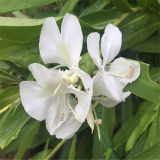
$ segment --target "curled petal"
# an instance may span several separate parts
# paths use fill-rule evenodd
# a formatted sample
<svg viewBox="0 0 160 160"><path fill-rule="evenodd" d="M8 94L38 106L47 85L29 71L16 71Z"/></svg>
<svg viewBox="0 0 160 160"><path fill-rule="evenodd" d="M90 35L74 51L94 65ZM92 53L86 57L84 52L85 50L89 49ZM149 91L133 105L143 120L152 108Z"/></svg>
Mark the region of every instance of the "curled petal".
<svg viewBox="0 0 160 160"><path fill-rule="evenodd" d="M63 123L62 122L61 126L56 129L54 133L55 133L56 137L60 139L67 139L71 138L74 134L80 127L82 124L83 123L78 122L74 117L71 112L68 116L67 120Z"/></svg>
<svg viewBox="0 0 160 160"><path fill-rule="evenodd" d="M122 99L122 85L112 76L105 75L105 71L103 74L99 72L98 72L94 78L93 83L93 95L96 96L103 95L112 99L116 101L121 101Z"/></svg>
<svg viewBox="0 0 160 160"><path fill-rule="evenodd" d="M90 127L92 131L93 134L94 128L94 118L91 106L87 115L87 122Z"/></svg>
<svg viewBox="0 0 160 160"><path fill-rule="evenodd" d="M121 47L122 41L122 35L119 29L113 25L112 24L108 24L105 29L105 32L102 37L101 43L101 47L103 58L103 64L104 66L113 60L119 52Z"/></svg>
<svg viewBox="0 0 160 160"><path fill-rule="evenodd" d="M45 89L39 85L35 82L30 81L30 82L25 81L20 83L20 92L21 100L25 110L29 115L37 120L41 121L45 119L48 112L48 110L53 100L52 96L51 98L52 92L49 91Z"/></svg>
<svg viewBox="0 0 160 160"><path fill-rule="evenodd" d="M88 74L83 71L78 67L71 67L74 69L71 69L75 72L74 73L78 75L82 81L85 88L86 89L90 88L92 83L91 82L92 80L89 74Z"/></svg>
<svg viewBox="0 0 160 160"><path fill-rule="evenodd" d="M56 96L56 98L52 103L48 111L46 118L46 125L47 129L50 134L50 135L54 135L56 133L54 133L56 129L64 123L68 117L69 108L67 104L66 102L65 104L65 99L63 99L63 96L59 95L60 96Z"/></svg>
<svg viewBox="0 0 160 160"><path fill-rule="evenodd" d="M140 73L140 64L138 62L130 60L126 60L123 58L119 58L115 60L114 60L110 67L109 73L110 72L116 74L123 75L125 76L126 74L126 77L119 77L117 76L116 78L120 83L124 85L124 87L129 83L131 83L137 79L139 77Z"/></svg>
<svg viewBox="0 0 160 160"><path fill-rule="evenodd" d="M101 57L100 59L99 47L99 43L100 37L99 33L95 33L97 32L89 34L89 36L87 38L87 48L90 55L94 62L97 66L97 67L101 68L102 62Z"/></svg>

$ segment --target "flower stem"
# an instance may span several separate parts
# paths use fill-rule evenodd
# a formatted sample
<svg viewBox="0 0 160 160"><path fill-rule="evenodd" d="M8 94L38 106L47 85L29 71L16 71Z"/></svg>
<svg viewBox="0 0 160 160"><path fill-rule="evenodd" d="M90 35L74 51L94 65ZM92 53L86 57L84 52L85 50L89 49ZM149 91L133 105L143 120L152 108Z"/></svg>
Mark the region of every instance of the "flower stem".
<svg viewBox="0 0 160 160"><path fill-rule="evenodd" d="M62 146L66 141L67 140L62 140L52 151L45 159L45 160L49 160Z"/></svg>

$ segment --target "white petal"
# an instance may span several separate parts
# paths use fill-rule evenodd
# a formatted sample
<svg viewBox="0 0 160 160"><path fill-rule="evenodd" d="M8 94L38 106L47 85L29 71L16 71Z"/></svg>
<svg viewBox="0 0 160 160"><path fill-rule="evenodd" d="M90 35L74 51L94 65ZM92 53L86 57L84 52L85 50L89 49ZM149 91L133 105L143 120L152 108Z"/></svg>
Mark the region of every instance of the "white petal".
<svg viewBox="0 0 160 160"><path fill-rule="evenodd" d="M124 77L115 77L116 79L124 85L124 87L129 83L131 83L137 79L139 77L140 73L140 64L138 62L130 60L126 60L123 58L119 58L115 60L114 60L110 67L110 68L109 72L117 74L126 75L130 70L130 66L132 69L132 76L130 78Z"/></svg>
<svg viewBox="0 0 160 160"><path fill-rule="evenodd" d="M99 33L95 32L96 33L92 33L88 35L87 40L87 48L90 55L94 62L97 66L97 67L101 68L102 62L102 61L100 57L99 48L99 43L100 37Z"/></svg>
<svg viewBox="0 0 160 160"><path fill-rule="evenodd" d="M101 43L101 47L103 58L103 64L104 66L114 59L119 52L121 47L122 41L122 35L119 29L111 24L108 24L105 29L105 32L102 37Z"/></svg>
<svg viewBox="0 0 160 160"><path fill-rule="evenodd" d="M40 51L40 54L44 63L58 63L65 66L67 65L65 61L61 55L60 52L59 47L62 43L61 35L60 35L58 27L53 17L49 17L51 18L47 18L47 19L43 25L41 32L40 39L39 47Z"/></svg>
<svg viewBox="0 0 160 160"><path fill-rule="evenodd" d="M62 24L61 31L63 42L66 47L64 48L67 48L68 46L69 51L65 54L69 54L68 56L70 57L71 63L71 64L74 63L78 63L79 61L80 55L82 48L83 37L81 27L79 22L77 18L75 18L77 17L70 14L66 14L64 17Z"/></svg>
<svg viewBox="0 0 160 160"><path fill-rule="evenodd" d="M82 91L81 91L77 89L72 85L70 85L68 89L69 90L66 90L67 93L71 93L75 94L78 100L78 103L75 108L75 112L78 117L80 121L80 122L84 122L86 118L89 111L89 109L91 104L92 92L93 94L92 87L87 93Z"/></svg>
<svg viewBox="0 0 160 160"><path fill-rule="evenodd" d="M81 70L79 67L72 67L73 72L79 76L82 81L83 85L84 85L85 89L87 89L91 87L91 80L92 82L90 75Z"/></svg>
<svg viewBox="0 0 160 160"><path fill-rule="evenodd" d="M106 75L105 76L105 71L103 74L99 72L99 74L98 72L94 78L93 85L93 95L96 96L103 95L112 99L116 101L121 101L122 99L122 87L121 83L117 81L114 77Z"/></svg>
<svg viewBox="0 0 160 160"><path fill-rule="evenodd" d="M31 71L37 82L37 83L43 87L48 89L54 91L56 87L57 87L61 80L61 74L56 70L52 70L47 68L40 64L34 63L30 65L29 66L29 70Z"/></svg>
<svg viewBox="0 0 160 160"><path fill-rule="evenodd" d="M118 102L114 100L110 99L112 98L104 97L93 97L93 100L97 101L104 106L110 108L116 106L119 102L120 104L119 100Z"/></svg>
<svg viewBox="0 0 160 160"><path fill-rule="evenodd" d="M61 95L57 96L56 97L56 98L52 104L51 105L48 111L48 113L46 117L46 125L47 129L50 134L50 135L54 135L54 131L65 122L68 117L69 108L67 104L65 103L64 105L63 96ZM63 113L64 113L63 121L62 119ZM64 108L63 104L64 106L65 104L65 110Z"/></svg>
<svg viewBox="0 0 160 160"><path fill-rule="evenodd" d="M131 92L127 91L128 92L124 92L122 96L122 97L124 100L131 95Z"/></svg>
<svg viewBox="0 0 160 160"><path fill-rule="evenodd" d="M43 88L35 82L30 81L26 82L25 81L20 83L20 94L22 103L26 112L32 117L40 121L44 120L45 119L49 108L53 100L52 96L51 98L52 92L49 91Z"/></svg>
<svg viewBox="0 0 160 160"><path fill-rule="evenodd" d="M87 122L90 127L92 131L93 134L94 128L94 118L91 106L87 115Z"/></svg>
<svg viewBox="0 0 160 160"><path fill-rule="evenodd" d="M83 123L81 123L76 120L72 114L73 113L70 113L67 119L61 126L56 129L54 133L55 133L56 137L56 138L63 139L67 139L71 138L74 134L80 127L82 124Z"/></svg>

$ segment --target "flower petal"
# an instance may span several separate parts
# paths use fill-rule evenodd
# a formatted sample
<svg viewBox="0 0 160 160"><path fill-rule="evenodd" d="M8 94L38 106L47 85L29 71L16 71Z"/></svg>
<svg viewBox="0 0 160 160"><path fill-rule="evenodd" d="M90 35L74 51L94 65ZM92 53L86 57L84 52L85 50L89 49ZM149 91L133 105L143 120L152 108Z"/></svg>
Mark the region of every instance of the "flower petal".
<svg viewBox="0 0 160 160"><path fill-rule="evenodd" d="M119 103L121 102L110 99L112 98L104 97L93 97L93 100L97 101L104 106L110 108L115 106Z"/></svg>
<svg viewBox="0 0 160 160"><path fill-rule="evenodd" d="M93 92L91 87L90 90L87 92L89 93L87 93L83 91L81 91L77 89L72 85L70 85L66 91L64 92L69 93L75 94L78 100L78 102L76 106L75 107L75 112L78 117L80 121L80 122L84 122L86 118L89 111L89 110L91 103L92 94Z"/></svg>
<svg viewBox="0 0 160 160"><path fill-rule="evenodd" d="M91 106L87 115L87 122L90 127L92 131L93 134L94 128L94 118Z"/></svg>
<svg viewBox="0 0 160 160"><path fill-rule="evenodd" d="M68 55L71 61L71 64L74 63L78 64L80 56L80 55L82 48L83 37L81 27L79 22L77 18L75 18L77 17L70 14L66 14L64 17L62 24L61 31L61 33L64 45L65 45L67 49L68 46L68 53L64 53Z"/></svg>
<svg viewBox="0 0 160 160"><path fill-rule="evenodd" d="M40 39L39 47L40 51L40 54L42 59L44 63L58 63L65 66L67 65L66 61L63 58L60 53L59 47L58 46L63 43L62 42L61 36L59 32L59 30L54 18L52 17L48 18L47 19L43 25L41 32Z"/></svg>
<svg viewBox="0 0 160 160"><path fill-rule="evenodd" d="M115 78L111 76L105 75L105 71L103 74L99 72L98 72L94 78L93 83L93 95L96 96L103 95L112 99L116 101L121 101L122 99L122 87L121 83L118 82Z"/></svg>
<svg viewBox="0 0 160 160"><path fill-rule="evenodd" d="M67 119L61 126L56 129L54 133L55 133L56 137L56 138L63 139L67 139L71 138L74 134L80 127L82 124L83 123L78 122L74 117L72 113L70 113Z"/></svg>
<svg viewBox="0 0 160 160"><path fill-rule="evenodd" d="M91 86L91 80L92 82L90 75L83 71L78 67L72 67L73 72L79 76L82 81L85 88L86 89L90 88Z"/></svg>
<svg viewBox="0 0 160 160"><path fill-rule="evenodd" d="M90 55L94 62L97 66L97 67L101 68L102 62L101 57L100 59L99 44L100 37L99 33L95 32L96 33L92 33L88 35L87 40L87 48Z"/></svg>
<svg viewBox="0 0 160 160"><path fill-rule="evenodd" d="M38 84L45 88L48 88L46 89L54 91L57 86L61 81L61 74L57 71L59 70L52 70L47 68L40 64L34 63L30 65L29 64L29 69L32 73L36 80Z"/></svg>
<svg viewBox="0 0 160 160"><path fill-rule="evenodd" d="M131 73L131 77L115 77L116 79L124 85L124 87L129 83L131 83L137 79L139 77L140 73L140 64L138 62L130 60L126 60L123 58L119 58L115 60L114 60L110 67L110 68L109 72L117 74L125 75L129 74L129 72Z"/></svg>
<svg viewBox="0 0 160 160"><path fill-rule="evenodd" d="M25 81L20 83L20 92L21 100L25 110L29 115L37 120L41 121L45 119L49 108L53 100L52 96L51 98L52 92L49 91L43 88L35 82L29 81Z"/></svg>
<svg viewBox="0 0 160 160"><path fill-rule="evenodd" d="M103 58L103 66L104 66L114 59L119 52L121 47L122 41L122 35L119 29L113 25L112 24L108 24L105 29L105 32L102 37L101 43L101 47Z"/></svg>
<svg viewBox="0 0 160 160"><path fill-rule="evenodd" d="M65 122L68 117L69 108L67 104L65 103L65 99L62 98L64 98L63 95L58 95L60 96L56 96L56 98L52 104L51 105L48 111L48 113L46 117L46 125L47 129L50 134L50 135L54 135L55 130ZM63 121L62 119L63 117Z"/></svg>

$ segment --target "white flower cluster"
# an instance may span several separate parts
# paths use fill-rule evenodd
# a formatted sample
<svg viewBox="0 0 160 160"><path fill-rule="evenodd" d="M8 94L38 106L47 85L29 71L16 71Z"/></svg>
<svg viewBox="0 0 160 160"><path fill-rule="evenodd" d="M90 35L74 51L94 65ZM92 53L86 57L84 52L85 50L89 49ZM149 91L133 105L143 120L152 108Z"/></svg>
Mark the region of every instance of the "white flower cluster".
<svg viewBox="0 0 160 160"><path fill-rule="evenodd" d="M84 72L79 68L79 64L83 41L83 37L81 27L77 18L70 14L66 14L63 20L60 33L54 18L47 18L42 28L39 45L41 58L45 64L52 63L58 63L59 65L54 68L49 69L40 64L36 63L29 65L29 69L32 73L36 81L25 81L20 84L20 94L22 103L27 113L32 117L40 121L45 120L47 129L50 134L62 139L67 139L73 136L74 134L80 127L86 119L93 132L94 129L94 124L101 124L101 120L97 118L95 111L91 103L92 100L97 101L107 107L112 107L124 100L131 94L128 92L123 92L124 87L129 83L131 83L137 79L140 74L140 66L138 62L127 60L123 58L119 58L113 61L110 66L106 64L112 61L117 54L119 53L122 41L122 35L118 28L109 23L106 27L105 31L101 39L101 49L99 47L100 35L97 33L90 33L87 39L87 45L88 51L98 69L94 77L92 79L90 75ZM68 69L62 71L61 67L67 67ZM99 50L101 50L103 60L101 59ZM82 81L83 86L79 85L78 81Z"/></svg>

